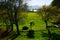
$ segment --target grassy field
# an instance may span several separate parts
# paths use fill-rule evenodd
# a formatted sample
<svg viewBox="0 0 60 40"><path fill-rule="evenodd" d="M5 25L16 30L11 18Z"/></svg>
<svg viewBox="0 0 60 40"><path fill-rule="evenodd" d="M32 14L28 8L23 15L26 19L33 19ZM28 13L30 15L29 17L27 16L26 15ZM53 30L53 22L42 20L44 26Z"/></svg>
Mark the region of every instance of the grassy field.
<svg viewBox="0 0 60 40"><path fill-rule="evenodd" d="M35 29L35 35L34 33L35 38L27 38L26 34L27 36L27 31L21 32L21 36L20 34L16 39L13 40L47 40L48 38L48 33L45 26L46 26L44 22L42 21L41 16L40 16L34 12L30 12L29 11L28 16L24 25L19 25L19 29L22 30L23 26L27 25L25 26L30 27L29 23L31 23L29 22L33 20L35 24L32 28L34 31ZM59 32L60 29L56 30L58 29L54 30L51 30L52 33L60 34L60 30ZM16 31L16 28L14 24L14 31ZM9 38L8 40L10 40ZM4 38L4 40L5 40L5 39Z"/></svg>
<svg viewBox="0 0 60 40"><path fill-rule="evenodd" d="M29 27L30 26L30 22L33 20L35 24L32 28L34 30L45 30L46 28L45 27L45 23L44 23L39 15L33 12L30 12L29 11L28 16L24 25L19 25L19 27L21 30L23 26L25 26ZM14 28L15 28L15 27L14 26Z"/></svg>
<svg viewBox="0 0 60 40"><path fill-rule="evenodd" d="M48 33L45 26L46 26L44 22L42 21L41 16L40 16L37 14L33 12L29 13L31 12L28 13L28 18L26 20L26 24L25 25L29 27L29 25L30 21L34 20L35 24L32 28L34 31L35 29L35 35L34 33L35 37L36 38L30 39L32 38L26 38L28 37L23 35L25 34L26 36L27 32L22 32L22 36L17 37L15 40L48 40ZM60 29L56 30L58 29L54 30L51 30L51 34L52 33L60 34L60 30L59 32ZM23 26L24 25L20 25L21 30ZM49 22L49 24L50 24L50 23ZM47 34L44 34L45 33ZM45 35L45 36L44 37L44 35Z"/></svg>

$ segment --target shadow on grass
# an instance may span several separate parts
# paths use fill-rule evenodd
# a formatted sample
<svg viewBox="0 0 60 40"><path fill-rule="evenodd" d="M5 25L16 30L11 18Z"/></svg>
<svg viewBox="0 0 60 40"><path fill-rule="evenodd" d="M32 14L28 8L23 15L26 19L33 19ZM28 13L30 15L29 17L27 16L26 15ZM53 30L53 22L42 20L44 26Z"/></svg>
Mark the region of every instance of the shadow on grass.
<svg viewBox="0 0 60 40"><path fill-rule="evenodd" d="M0 38L4 38L8 36L8 32L7 31L3 31L5 32L2 32Z"/></svg>
<svg viewBox="0 0 60 40"><path fill-rule="evenodd" d="M30 38L34 38L35 36L34 37L34 33L35 35L34 30L29 30L27 34L27 37Z"/></svg>
<svg viewBox="0 0 60 40"><path fill-rule="evenodd" d="M13 40L19 36L21 34L17 34L17 33L13 31L9 32L5 31L1 34L0 39L6 38L9 39ZM4 40L5 40L6 39L4 39Z"/></svg>
<svg viewBox="0 0 60 40"><path fill-rule="evenodd" d="M60 34L52 33L51 36L52 34L51 39L52 40L60 40Z"/></svg>
<svg viewBox="0 0 60 40"><path fill-rule="evenodd" d="M20 34L15 33L11 35L8 39L10 38L12 40L16 39L19 35L20 37Z"/></svg>
<svg viewBox="0 0 60 40"><path fill-rule="evenodd" d="M60 34L56 34L56 33L51 33L51 35L48 34L48 33L42 33L42 37L47 37L49 40L60 40ZM50 37L49 36L50 36Z"/></svg>

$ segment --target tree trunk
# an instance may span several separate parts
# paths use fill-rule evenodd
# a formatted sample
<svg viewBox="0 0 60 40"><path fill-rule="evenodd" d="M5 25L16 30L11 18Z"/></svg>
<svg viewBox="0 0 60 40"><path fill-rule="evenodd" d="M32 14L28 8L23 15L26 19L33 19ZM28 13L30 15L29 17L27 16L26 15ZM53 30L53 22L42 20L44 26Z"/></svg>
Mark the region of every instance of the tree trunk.
<svg viewBox="0 0 60 40"><path fill-rule="evenodd" d="M20 34L19 31L18 24L17 20L15 24L16 26L18 36Z"/></svg>
<svg viewBox="0 0 60 40"><path fill-rule="evenodd" d="M48 29L48 27L47 20L44 21L46 25L46 29Z"/></svg>
<svg viewBox="0 0 60 40"><path fill-rule="evenodd" d="M15 13L14 18L17 31L18 36L20 33L19 32L18 23L17 14L17 10L19 9L15 9Z"/></svg>
<svg viewBox="0 0 60 40"><path fill-rule="evenodd" d="M48 35L49 39L47 40L50 40L51 36L51 33L48 27L47 19L46 21L45 19L46 26L47 32L48 30Z"/></svg>
<svg viewBox="0 0 60 40"><path fill-rule="evenodd" d="M10 23L11 27L11 31L13 31L13 23L12 22Z"/></svg>
<svg viewBox="0 0 60 40"><path fill-rule="evenodd" d="M10 22L10 32L13 31L13 14L11 10L9 10L8 14Z"/></svg>

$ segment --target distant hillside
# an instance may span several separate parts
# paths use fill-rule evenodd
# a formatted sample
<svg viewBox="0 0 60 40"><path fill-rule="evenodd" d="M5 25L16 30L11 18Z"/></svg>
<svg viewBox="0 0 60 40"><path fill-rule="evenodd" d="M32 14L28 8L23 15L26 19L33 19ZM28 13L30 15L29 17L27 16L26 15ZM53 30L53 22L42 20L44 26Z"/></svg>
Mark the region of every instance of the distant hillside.
<svg viewBox="0 0 60 40"><path fill-rule="evenodd" d="M36 6L31 6L30 5L29 10L41 8L41 6L34 5Z"/></svg>

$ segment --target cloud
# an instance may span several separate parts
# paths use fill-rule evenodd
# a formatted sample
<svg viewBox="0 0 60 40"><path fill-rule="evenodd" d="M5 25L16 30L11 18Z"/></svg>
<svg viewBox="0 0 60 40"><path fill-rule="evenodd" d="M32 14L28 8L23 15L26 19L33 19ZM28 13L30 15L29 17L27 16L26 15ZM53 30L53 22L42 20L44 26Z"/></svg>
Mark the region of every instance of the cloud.
<svg viewBox="0 0 60 40"><path fill-rule="evenodd" d="M53 0L31 0L28 4L28 6L32 6L36 5L41 6L46 5L50 5L52 1Z"/></svg>

